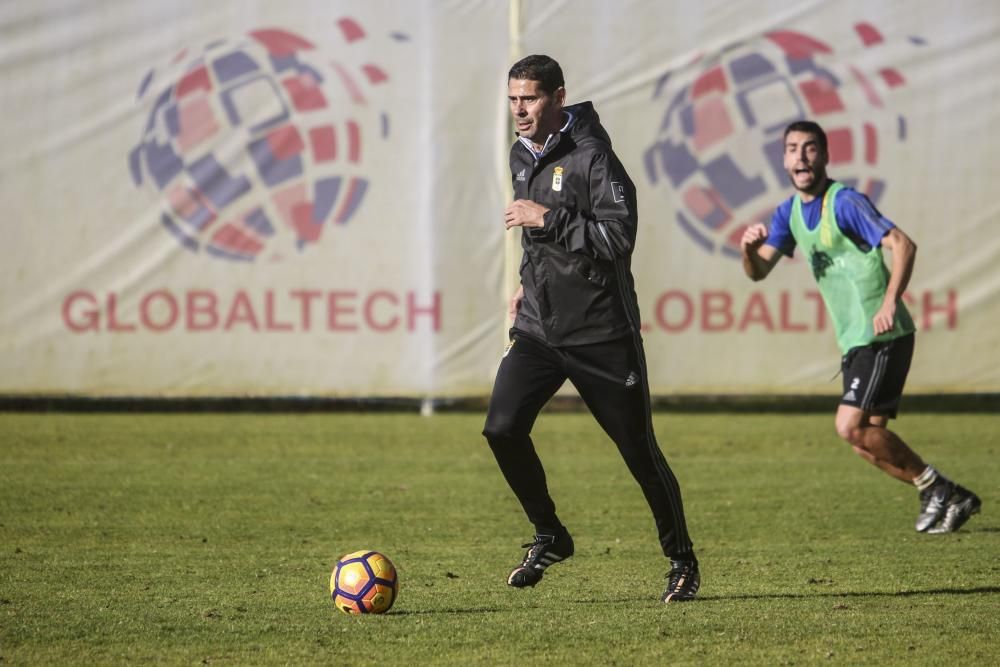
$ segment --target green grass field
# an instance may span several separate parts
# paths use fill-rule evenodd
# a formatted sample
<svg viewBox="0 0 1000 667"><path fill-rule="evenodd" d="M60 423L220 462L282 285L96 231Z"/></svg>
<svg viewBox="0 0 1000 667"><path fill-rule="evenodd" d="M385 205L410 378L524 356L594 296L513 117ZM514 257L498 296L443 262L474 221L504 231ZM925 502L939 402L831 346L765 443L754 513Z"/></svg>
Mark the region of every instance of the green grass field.
<svg viewBox="0 0 1000 667"><path fill-rule="evenodd" d="M690 604L659 604L667 564L658 551L651 516L615 449L586 414L543 414L534 433L561 516L575 536L577 555L550 571L536 589L510 590L504 581L531 532L481 436L481 414L444 414L429 418L406 414L167 414L153 415L0 414L0 664L487 664L807 664L996 664L1000 657L1000 497L999 415L906 415L895 427L930 463L980 493L985 509L956 534L930 537L913 532L917 492L877 472L835 438L831 414L659 414L655 421L660 442L679 479L704 576L700 599ZM328 596L329 573L338 555L363 548L380 549L395 561L401 577L400 596L389 615L354 617L337 612Z"/></svg>

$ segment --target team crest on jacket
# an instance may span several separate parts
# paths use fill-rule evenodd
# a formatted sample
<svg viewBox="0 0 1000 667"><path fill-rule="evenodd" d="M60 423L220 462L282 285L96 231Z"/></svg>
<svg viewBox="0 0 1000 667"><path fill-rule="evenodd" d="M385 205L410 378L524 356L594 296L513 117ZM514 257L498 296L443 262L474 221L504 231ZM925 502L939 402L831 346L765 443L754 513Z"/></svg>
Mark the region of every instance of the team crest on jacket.
<svg viewBox="0 0 1000 667"><path fill-rule="evenodd" d="M554 191L561 191L562 187L563 174L564 168L560 166L554 168L553 174L552 189Z"/></svg>

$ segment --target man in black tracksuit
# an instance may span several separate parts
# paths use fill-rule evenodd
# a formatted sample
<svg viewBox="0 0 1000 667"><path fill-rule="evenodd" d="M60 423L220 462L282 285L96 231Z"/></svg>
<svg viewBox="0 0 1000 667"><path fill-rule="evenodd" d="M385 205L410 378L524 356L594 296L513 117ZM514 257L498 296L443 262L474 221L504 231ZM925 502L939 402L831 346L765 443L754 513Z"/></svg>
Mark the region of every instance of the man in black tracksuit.
<svg viewBox="0 0 1000 667"><path fill-rule="evenodd" d="M509 99L518 137L509 155L515 200L505 211L505 226L522 228L521 286L510 303L514 320L510 344L500 364L490 402L484 433L503 473L537 532L522 561L511 573L507 582L514 587L535 586L548 566L574 554L573 540L558 518L529 432L541 408L569 378L594 416L615 443L652 509L663 551L672 561L663 602L693 600L700 583L697 561L687 531L679 487L653 435L645 359L640 333L640 320L630 265L637 225L635 186L612 150L610 140L590 102L565 107L565 86L559 64L547 56L530 56L513 65L508 76Z"/></svg>

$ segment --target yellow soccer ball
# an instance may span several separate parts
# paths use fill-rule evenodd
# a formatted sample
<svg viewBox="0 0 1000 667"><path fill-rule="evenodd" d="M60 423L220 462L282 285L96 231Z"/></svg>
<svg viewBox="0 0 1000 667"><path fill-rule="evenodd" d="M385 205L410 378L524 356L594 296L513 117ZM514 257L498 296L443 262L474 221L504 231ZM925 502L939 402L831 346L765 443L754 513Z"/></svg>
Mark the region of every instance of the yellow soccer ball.
<svg viewBox="0 0 1000 667"><path fill-rule="evenodd" d="M340 558L335 565L331 576L330 587L332 598L336 607L345 613L352 614L385 613L392 607L398 593L399 581L396 569L391 561L384 555L378 552L361 550L348 554Z"/></svg>

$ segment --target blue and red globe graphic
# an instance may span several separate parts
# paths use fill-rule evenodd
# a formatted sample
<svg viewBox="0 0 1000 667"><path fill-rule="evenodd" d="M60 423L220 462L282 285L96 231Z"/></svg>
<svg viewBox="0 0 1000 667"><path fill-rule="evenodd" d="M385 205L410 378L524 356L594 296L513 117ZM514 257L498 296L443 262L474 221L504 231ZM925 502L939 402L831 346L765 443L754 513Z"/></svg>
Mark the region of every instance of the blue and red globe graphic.
<svg viewBox="0 0 1000 667"><path fill-rule="evenodd" d="M371 92L389 80L389 74L378 64L352 56L351 47L366 40L365 30L351 18L337 21L338 40L332 55L298 34L275 28L258 29L237 40L219 40L199 52L181 51L162 72L149 71L138 88L139 101L151 100L152 107L140 139L128 158L134 184L152 186L159 194L161 224L188 250L227 260L252 261L263 258L278 260L319 240L328 227L349 223L361 208L371 185L364 161L366 143L389 137L389 116L376 108Z"/></svg>
<svg viewBox="0 0 1000 667"><path fill-rule="evenodd" d="M853 25L857 43L841 49L861 57L856 65L824 41L797 31L772 31L753 41L735 44L710 55L702 55L683 68L666 74L659 81L653 98L666 105L656 140L643 154L647 180L677 206L676 221L692 241L708 253L739 258L739 242L746 227L754 222L768 223L777 204L792 192L783 165L783 130L790 122L807 118L821 123L828 136L830 161L827 172L835 179L866 194L876 205L887 187L879 166L886 142L905 142L907 134L906 118L893 112L888 100L893 90L906 84L901 71L885 64L887 39L869 22ZM923 45L922 39L910 37L910 45Z"/></svg>

